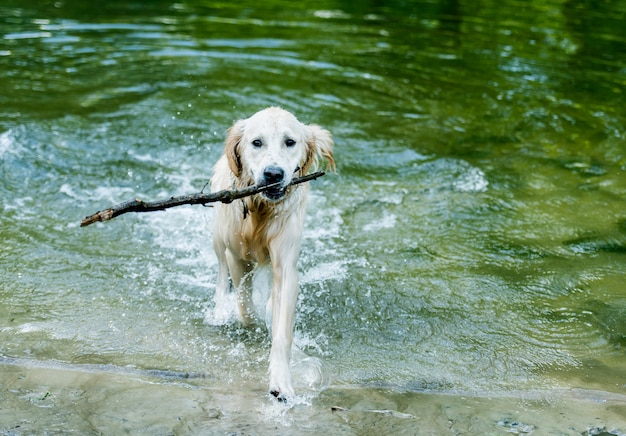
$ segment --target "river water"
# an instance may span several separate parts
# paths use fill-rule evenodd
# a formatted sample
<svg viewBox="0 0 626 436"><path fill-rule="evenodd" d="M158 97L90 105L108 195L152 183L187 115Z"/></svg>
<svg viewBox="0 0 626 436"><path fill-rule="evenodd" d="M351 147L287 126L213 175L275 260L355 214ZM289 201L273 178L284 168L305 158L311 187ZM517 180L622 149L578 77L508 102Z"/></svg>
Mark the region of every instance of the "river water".
<svg viewBox="0 0 626 436"><path fill-rule="evenodd" d="M275 1L260 2L158 1L108 2L4 0L0 12L0 434L323 434L608 434L626 434L626 36L626 2L532 1ZM213 326L212 298L218 265L210 244L212 209L189 205L159 213L126 216L80 229L82 217L130 198L155 199L202 191L221 152L226 129L235 121L273 104L294 112L303 122L320 124L334 133L338 171L313 182L300 263L301 290L297 314L293 365L298 398L289 405L277 404L266 392L269 343L266 327ZM260 271L257 286L259 307L268 287L266 271Z"/></svg>

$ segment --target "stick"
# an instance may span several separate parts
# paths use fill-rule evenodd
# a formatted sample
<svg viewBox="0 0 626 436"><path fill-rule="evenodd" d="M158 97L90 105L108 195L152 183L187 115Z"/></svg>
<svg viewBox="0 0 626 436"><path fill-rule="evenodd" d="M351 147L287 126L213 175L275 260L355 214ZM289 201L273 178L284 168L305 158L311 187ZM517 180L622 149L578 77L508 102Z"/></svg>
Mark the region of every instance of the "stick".
<svg viewBox="0 0 626 436"><path fill-rule="evenodd" d="M95 213L82 220L80 226L85 227L96 222L101 222L108 221L120 215L130 212L146 212L161 211L165 209L187 204L193 205L198 204L204 205L208 203L219 201L225 203L230 203L234 200L253 195L280 185L277 183L261 186L252 186L239 190L224 190L209 194L199 193L174 197L168 199L151 202L145 202L139 199L135 199L120 203L110 208ZM320 171L305 176L293 179L289 186L306 182L317 178L323 176L326 172Z"/></svg>

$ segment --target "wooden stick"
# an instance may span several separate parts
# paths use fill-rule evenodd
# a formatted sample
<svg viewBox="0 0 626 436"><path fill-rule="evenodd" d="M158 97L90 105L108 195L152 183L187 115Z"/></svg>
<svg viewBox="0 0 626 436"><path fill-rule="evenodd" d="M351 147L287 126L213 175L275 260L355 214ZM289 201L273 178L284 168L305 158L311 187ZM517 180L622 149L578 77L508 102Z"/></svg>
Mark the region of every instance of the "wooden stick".
<svg viewBox="0 0 626 436"><path fill-rule="evenodd" d="M120 203L110 208L95 213L82 220L80 226L84 227L94 223L108 221L120 215L130 212L146 212L161 211L165 209L187 204L191 205L198 204L204 205L208 203L219 201L225 203L230 203L235 200L256 194L280 185L280 183L275 183L270 185L258 186L252 186L239 190L224 190L209 194L201 193L172 197L166 200L162 200L151 202L145 202L139 199L135 199ZM320 171L305 176L293 179L289 186L313 180L323 176L326 172Z"/></svg>

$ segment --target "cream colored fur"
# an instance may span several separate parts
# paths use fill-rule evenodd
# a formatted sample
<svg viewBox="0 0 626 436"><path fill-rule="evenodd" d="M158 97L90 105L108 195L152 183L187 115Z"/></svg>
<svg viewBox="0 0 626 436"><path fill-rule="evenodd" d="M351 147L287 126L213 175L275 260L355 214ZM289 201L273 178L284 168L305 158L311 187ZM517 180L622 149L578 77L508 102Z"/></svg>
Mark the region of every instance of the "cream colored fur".
<svg viewBox="0 0 626 436"><path fill-rule="evenodd" d="M289 187L290 180L318 167L318 158L323 158L332 170L334 166L332 134L316 125L306 125L300 122L289 112L276 107L270 107L255 114L247 119L237 121L228 131L224 153L215 166L211 184L212 191L268 184L268 174L282 173L279 187L266 194L259 194L215 207L213 244L219 263L215 300L215 314L217 318L229 312L227 306L231 282L236 294L238 317L243 324L254 322L252 307L252 271L256 264L272 263L273 285L266 310L271 314L271 326L272 342L269 361L269 388L271 393L282 401L294 395L289 364L291 351L298 286L297 261L299 257L302 231L309 187L307 183Z"/></svg>

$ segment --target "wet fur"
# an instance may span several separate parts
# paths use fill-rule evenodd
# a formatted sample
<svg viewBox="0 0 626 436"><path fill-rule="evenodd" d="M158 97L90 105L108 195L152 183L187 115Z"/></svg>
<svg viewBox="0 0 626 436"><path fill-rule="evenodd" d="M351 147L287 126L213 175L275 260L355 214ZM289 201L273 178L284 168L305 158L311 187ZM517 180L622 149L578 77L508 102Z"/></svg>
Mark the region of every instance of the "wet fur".
<svg viewBox="0 0 626 436"><path fill-rule="evenodd" d="M281 199L268 199L261 193L229 204L220 204L215 207L213 244L219 263L215 302L215 317L217 322L228 322L227 296L231 286L235 289L239 320L245 324L254 322L252 303L252 271L256 264L271 263L274 280L266 311L271 314L272 342L269 367L269 391L281 401L294 395L289 367L298 287L297 261L300 251L300 243L309 188L308 184L287 187ZM229 129L223 155L215 165L211 185L213 193L222 189L241 188L262 183L264 169L270 167L284 170L285 178L282 182L286 187L294 176L307 174L309 170L316 169L320 158L325 160L328 167L334 170L333 145L331 134L317 125L303 125L290 113L280 108L272 107L259 112L247 119L238 121ZM296 142L294 146L285 146L286 137ZM255 147L252 142L256 139L263 143L263 147Z"/></svg>

